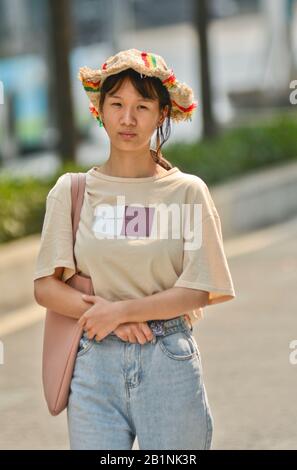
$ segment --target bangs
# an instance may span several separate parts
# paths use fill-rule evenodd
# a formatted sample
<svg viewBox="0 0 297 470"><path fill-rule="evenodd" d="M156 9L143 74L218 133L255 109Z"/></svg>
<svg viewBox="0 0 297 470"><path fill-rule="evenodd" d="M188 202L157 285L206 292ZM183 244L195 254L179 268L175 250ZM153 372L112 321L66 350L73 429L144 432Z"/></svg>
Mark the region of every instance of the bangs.
<svg viewBox="0 0 297 470"><path fill-rule="evenodd" d="M112 75L107 78L103 83L101 91L101 97L107 93L115 93L119 90L123 83L126 78L129 78L132 84L137 91L142 97L154 100L158 100L159 96L158 89L163 88L167 91L159 78L142 75L133 69L129 68L117 74Z"/></svg>

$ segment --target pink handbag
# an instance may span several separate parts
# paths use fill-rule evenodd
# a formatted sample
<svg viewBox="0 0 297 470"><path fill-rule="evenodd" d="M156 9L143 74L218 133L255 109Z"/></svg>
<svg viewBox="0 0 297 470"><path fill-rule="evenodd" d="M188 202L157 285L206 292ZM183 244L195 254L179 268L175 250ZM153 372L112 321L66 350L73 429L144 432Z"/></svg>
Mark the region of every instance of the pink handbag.
<svg viewBox="0 0 297 470"><path fill-rule="evenodd" d="M42 367L42 377L44 394L50 414L56 416L65 409L68 403L68 398L70 390L70 386L80 339L83 333L83 329L78 324L78 319L77 319L46 309L46 315L44 329ZM74 249L76 236L84 196L86 173L71 173L71 185L72 207L71 213L73 234L73 254L76 273L66 281L66 284L86 294L95 295L91 278L78 273L77 270L77 264L74 253Z"/></svg>

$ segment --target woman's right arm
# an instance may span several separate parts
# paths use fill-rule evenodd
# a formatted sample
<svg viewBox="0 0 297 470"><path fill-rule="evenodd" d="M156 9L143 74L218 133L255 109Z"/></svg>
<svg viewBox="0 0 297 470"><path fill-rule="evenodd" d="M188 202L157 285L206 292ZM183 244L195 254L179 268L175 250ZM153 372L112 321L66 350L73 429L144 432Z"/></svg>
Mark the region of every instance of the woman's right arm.
<svg viewBox="0 0 297 470"><path fill-rule="evenodd" d="M90 308L90 303L83 300L81 296L81 292L73 288L61 280L64 267L59 267L55 269L55 273L49 276L42 277L34 280L34 296L37 303L58 313L78 319Z"/></svg>
<svg viewBox="0 0 297 470"><path fill-rule="evenodd" d="M37 303L58 313L78 319L91 307L90 303L83 300L81 296L81 292L73 288L61 280L64 268L62 267L55 268L54 274L34 280L34 296ZM119 325L118 328L113 332L124 341L137 342L143 344L147 341L151 340L153 336L151 329L146 322L131 322Z"/></svg>

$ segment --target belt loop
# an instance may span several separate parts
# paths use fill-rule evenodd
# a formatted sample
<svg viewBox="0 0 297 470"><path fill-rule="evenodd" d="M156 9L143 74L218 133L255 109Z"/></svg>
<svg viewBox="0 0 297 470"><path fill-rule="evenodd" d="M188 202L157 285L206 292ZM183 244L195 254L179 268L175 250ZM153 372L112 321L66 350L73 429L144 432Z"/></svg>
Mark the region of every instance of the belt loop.
<svg viewBox="0 0 297 470"><path fill-rule="evenodd" d="M186 315L183 315L183 317L185 321L189 327L192 333L193 330L193 327L191 319L189 315L188 314L184 314Z"/></svg>

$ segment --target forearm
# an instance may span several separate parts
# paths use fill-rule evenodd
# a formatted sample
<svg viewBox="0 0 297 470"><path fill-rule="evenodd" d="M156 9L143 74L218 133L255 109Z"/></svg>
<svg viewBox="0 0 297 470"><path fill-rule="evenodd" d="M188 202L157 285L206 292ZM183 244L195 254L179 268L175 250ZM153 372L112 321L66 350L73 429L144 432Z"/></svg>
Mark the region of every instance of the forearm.
<svg viewBox="0 0 297 470"><path fill-rule="evenodd" d="M174 287L158 293L138 299L129 299L121 301L121 314L120 312L121 323L130 322L142 322L150 320L165 319L173 318L181 315L190 310L202 307L208 304L208 292L196 289L192 289L180 287Z"/></svg>
<svg viewBox="0 0 297 470"><path fill-rule="evenodd" d="M81 296L81 292L58 279L54 278L43 279L43 285L41 284L38 288L38 297L35 293L35 299L37 303L58 313L71 317L79 319L83 313L85 313L90 307L90 303L83 300Z"/></svg>

